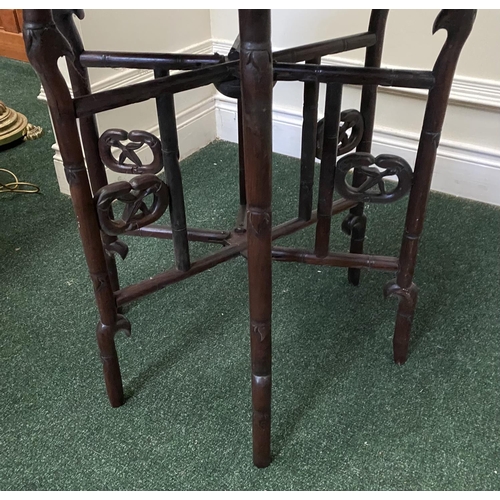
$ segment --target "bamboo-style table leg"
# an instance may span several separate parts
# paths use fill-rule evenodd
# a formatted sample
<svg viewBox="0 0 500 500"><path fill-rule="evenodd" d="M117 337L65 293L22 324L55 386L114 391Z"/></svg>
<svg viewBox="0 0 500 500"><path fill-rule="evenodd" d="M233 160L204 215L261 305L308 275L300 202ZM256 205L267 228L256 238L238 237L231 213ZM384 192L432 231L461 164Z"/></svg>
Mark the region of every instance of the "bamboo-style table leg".
<svg viewBox="0 0 500 500"><path fill-rule="evenodd" d="M300 185L299 198L299 219L307 221L311 218L313 198L313 191L317 135L318 108L319 90L319 83L315 81L304 83L303 114L301 153ZM305 62L312 64L320 64L322 59L318 57Z"/></svg>
<svg viewBox="0 0 500 500"><path fill-rule="evenodd" d="M246 213L247 205L246 190L244 149L243 140L243 119L242 100L240 96L237 101L237 111L238 117L237 119L238 135L239 183L239 209L237 215L235 227L235 232L239 234L246 232Z"/></svg>
<svg viewBox="0 0 500 500"><path fill-rule="evenodd" d="M371 153L374 126L377 94L377 85L364 85L362 91L360 111L363 117L364 127L363 135L361 141L356 150L358 152ZM370 19L369 28L369 32L376 34L376 44L366 49L365 67L380 67L381 63L383 45L386 23L389 10L373 10ZM351 237L350 248L351 253L362 254L366 228L366 217L364 214L364 203L359 203L357 206L351 209L344 227L347 227L350 232ZM360 280L360 274L361 270L356 268L348 268L348 279L351 284L358 285ZM366 179L366 176L362 172L354 170L353 179L353 186L361 186Z"/></svg>
<svg viewBox="0 0 500 500"><path fill-rule="evenodd" d="M433 33L440 29L445 29L449 32L446 41L433 68L436 84L429 93L415 165L413 181L408 206L400 254L400 264L396 279L387 283L384 289L385 296L396 295L399 300L393 343L395 363L403 364L407 358L411 327L416 306L418 289L412 281L415 269L419 242L422 232L435 161L445 116L454 73L461 50L472 28L475 16L475 10L443 10L438 14L433 27Z"/></svg>
<svg viewBox="0 0 500 500"><path fill-rule="evenodd" d="M118 314L109 273L101 240L101 236L80 141L72 100L65 81L58 69L57 62L59 58L68 52L68 42L55 27L51 11L39 9L24 11L24 36L29 60L39 75L45 90L70 190L73 206L78 219L78 225L86 260L94 287L95 296L100 318L97 328L97 340L103 365L106 388L111 405L115 407L122 405L124 401L122 381L114 337L121 330L130 333L130 324L124 317Z"/></svg>
<svg viewBox="0 0 500 500"><path fill-rule="evenodd" d="M239 192L240 206L246 207L247 202L246 198L245 177L244 149L243 143L243 139L242 106L242 101L240 97L237 102L238 124L238 135L239 157Z"/></svg>
<svg viewBox="0 0 500 500"><path fill-rule="evenodd" d="M339 123L341 111L342 91L342 85L334 83L327 84L325 108L325 117L323 151L320 170L318 208L317 210L318 220L316 228L315 243L315 254L319 257L324 257L328 254L330 234L335 172L337 157L339 127Z"/></svg>
<svg viewBox="0 0 500 500"><path fill-rule="evenodd" d="M92 94L88 70L80 64L79 57L84 51L83 43L74 21L74 14L78 14L78 18L83 19L83 12L72 9L55 9L52 13L57 28L69 43L75 57L67 65L74 97L79 97ZM98 140L98 131L96 118L93 114L79 119L79 127L90 184L92 193L96 193L99 189L108 184L105 168L99 155ZM126 244L115 236L107 235L102 231L101 235L103 247L105 248L105 257L112 289L114 291L120 290L119 280L115 258L116 253L125 258L129 249Z"/></svg>
<svg viewBox="0 0 500 500"><path fill-rule="evenodd" d="M239 10L239 17L241 44L240 62L241 74L243 140L246 175L248 261L252 378L253 430L253 460L256 467L267 467L271 461L270 450L271 378L271 312L272 308L271 237L271 172L272 150L272 88L273 78L270 33L270 10Z"/></svg>
<svg viewBox="0 0 500 500"><path fill-rule="evenodd" d="M166 182L170 189L170 200L169 207L175 262L177 269L184 271L188 271L191 265L190 260L189 245L187 235L187 229L183 187L179 159L178 134L177 129L174 97L172 93L165 92L156 99L159 128L162 146L163 165L164 165ZM161 78L169 75L169 70L154 70L155 78Z"/></svg>

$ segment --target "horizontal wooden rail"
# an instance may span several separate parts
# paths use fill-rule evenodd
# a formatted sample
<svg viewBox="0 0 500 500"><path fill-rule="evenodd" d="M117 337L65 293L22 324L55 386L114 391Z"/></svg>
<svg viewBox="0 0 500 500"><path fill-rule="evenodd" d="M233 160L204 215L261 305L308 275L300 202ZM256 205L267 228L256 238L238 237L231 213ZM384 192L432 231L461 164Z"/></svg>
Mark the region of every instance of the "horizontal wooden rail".
<svg viewBox="0 0 500 500"><path fill-rule="evenodd" d="M303 220L298 218L290 220L274 227L272 231L272 240L273 240L292 234L317 222L317 209L311 212L311 218L308 220ZM344 199L340 199L333 202L332 207L332 215L335 215L351 208L357 205L357 202Z"/></svg>
<svg viewBox="0 0 500 500"><path fill-rule="evenodd" d="M340 253L329 253L323 257L319 257L312 253L306 249L301 249L282 247L272 247L272 258L278 261L306 263L307 264L341 267L374 269L390 271L397 271L399 262L398 258L385 256L377 256L362 254Z"/></svg>
<svg viewBox="0 0 500 500"><path fill-rule="evenodd" d="M187 237L188 241L225 244L227 239L232 235L229 231L208 230L204 229L188 228L187 231ZM171 227L166 225L149 225L126 233L128 235L146 237L152 237L160 239L172 239L173 235L173 231Z"/></svg>
<svg viewBox="0 0 500 500"><path fill-rule="evenodd" d="M75 112L78 118L140 102L157 97L165 92L176 93L200 87L221 81L236 75L238 70L239 61L231 61L185 72L115 89L75 98L74 102ZM430 89L434 84L434 74L429 71L417 71L374 68L357 68L306 64L274 63L274 69L275 79L283 81L315 81L323 83L335 82L343 84L364 85L377 85L398 87Z"/></svg>
<svg viewBox="0 0 500 500"><path fill-rule="evenodd" d="M278 62L289 63L294 63L308 60L324 56L361 48L373 46L376 42L376 35L373 33L366 32L322 41L300 46L284 49L273 53L273 59Z"/></svg>
<svg viewBox="0 0 500 500"><path fill-rule="evenodd" d="M192 263L188 271L182 271L172 268L153 277L123 288L115 293L117 305L121 306L130 302L185 279L238 256L247 250L247 240L245 232L240 234L233 232L228 239L224 240L229 246L196 261ZM274 227L272 231L272 240L291 234L312 224L317 221L317 214L314 210L309 221L294 219ZM356 205L357 203L349 200L341 199L332 203L332 216ZM169 235L165 225L161 230L153 229L157 236L163 233L165 238ZM201 233L212 232L209 230L195 230ZM132 233L140 236L140 229ZM154 228L156 226L148 226L142 229Z"/></svg>
<svg viewBox="0 0 500 500"><path fill-rule="evenodd" d="M399 87L429 89L434 86L435 80L433 73L429 71L399 70L380 68L350 67L305 64L276 63L273 67L275 78L279 81L316 81L322 83L334 83L358 85L375 85Z"/></svg>
<svg viewBox="0 0 500 500"><path fill-rule="evenodd" d="M166 92L175 93L192 89L211 84L229 77L238 65L240 61L232 61L226 63L164 77L124 87L75 98L74 102L75 112L78 118L140 102L156 97Z"/></svg>
<svg viewBox="0 0 500 500"><path fill-rule="evenodd" d="M157 69L180 70L196 69L206 65L211 65L226 62L226 57L218 54L192 54L170 53L132 52L102 51L83 51L79 57L82 67L111 68ZM368 32L356 34L285 49L273 53L273 59L280 62L299 62L318 57L371 46L376 43L376 35Z"/></svg>
<svg viewBox="0 0 500 500"><path fill-rule="evenodd" d="M115 292L116 301L118 306L126 304L139 298L164 288L169 285L173 284L200 273L230 259L237 257L246 246L246 239L238 245L229 246L196 261L192 262L188 271L181 271L175 268L172 268L155 276L124 288Z"/></svg>
<svg viewBox="0 0 500 500"><path fill-rule="evenodd" d="M165 53L118 52L92 51L84 51L80 56L80 62L83 67L108 68L160 69L175 70L183 70L196 69L206 65L217 64L225 62L225 56L214 54L187 54Z"/></svg>

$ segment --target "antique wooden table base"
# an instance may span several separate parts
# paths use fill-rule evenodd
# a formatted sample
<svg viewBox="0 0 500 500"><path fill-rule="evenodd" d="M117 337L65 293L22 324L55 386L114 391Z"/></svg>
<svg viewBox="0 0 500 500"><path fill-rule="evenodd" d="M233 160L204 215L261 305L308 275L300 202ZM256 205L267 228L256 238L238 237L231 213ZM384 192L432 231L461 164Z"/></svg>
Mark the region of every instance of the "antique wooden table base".
<svg viewBox="0 0 500 500"><path fill-rule="evenodd" d="M130 323L119 311L120 306L196 274L244 253L248 256L253 420L253 454L255 466L264 467L270 463L271 351L271 260L348 267L348 281L357 286L362 268L390 271L397 274L384 288L385 296L395 295L399 300L393 341L395 363L406 362L410 331L417 299L417 287L412 281L436 154L454 72L462 48L472 28L475 10L442 10L436 18L432 32L445 28L449 32L432 71L380 69L387 10L373 10L367 32L279 51L271 52L269 10L243 10L239 12L240 37L228 56L85 51L72 17L84 18L81 10L24 10L24 37L30 62L39 75L45 89L63 161L100 316L97 333L107 392L112 406L121 406L125 402L114 337L121 330L130 335ZM187 228L186 222L173 97L175 93L214 83L221 92L238 99L240 206L234 231L229 232ZM272 94L275 81L304 81L304 98L298 217L273 228L271 212ZM404 159L393 155L370 155L378 85L426 89L428 96L414 172ZM127 245L118 238L123 234L174 240L175 266L153 277L121 289L114 256L127 257ZM363 203L390 203L410 193L399 258L363 254L366 220ZM161 139L145 131L113 129L98 133L95 118L96 113L155 98ZM154 80L92 94L87 71L89 67L154 69ZM304 249L273 246L273 241L311 225L317 224L314 249ZM321 56L366 47L365 66L357 68L321 65ZM329 239L332 215L348 210L341 227L350 237L350 253L329 252ZM346 84L363 86L360 110L341 111L342 87ZM190 260L189 240L222 245L220 250L196 261ZM318 209L312 210L315 157L321 158ZM136 174L130 182L107 183L105 166L114 171ZM67 59L74 98L56 64L60 55ZM318 123L318 95L320 82L326 84L325 118ZM134 151L145 144L153 151L153 161L145 166ZM171 226L154 225L168 207ZM385 184L386 176L397 176L398 183ZM164 167L166 183L155 176ZM342 197L333 202L334 187ZM112 147L121 151L118 159L113 155ZM170 75L171 69L185 71ZM82 152L77 120L83 144ZM121 205L122 215L115 215Z"/></svg>

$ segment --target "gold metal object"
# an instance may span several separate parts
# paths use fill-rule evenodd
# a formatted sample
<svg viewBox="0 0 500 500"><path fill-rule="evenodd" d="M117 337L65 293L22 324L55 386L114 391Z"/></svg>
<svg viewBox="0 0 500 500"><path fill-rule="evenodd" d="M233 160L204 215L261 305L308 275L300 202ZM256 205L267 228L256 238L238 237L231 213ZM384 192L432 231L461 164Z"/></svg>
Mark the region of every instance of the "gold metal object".
<svg viewBox="0 0 500 500"><path fill-rule="evenodd" d="M40 127L29 124L27 118L22 114L8 107L0 100L0 147L23 137L27 140L36 139L42 134L42 128Z"/></svg>

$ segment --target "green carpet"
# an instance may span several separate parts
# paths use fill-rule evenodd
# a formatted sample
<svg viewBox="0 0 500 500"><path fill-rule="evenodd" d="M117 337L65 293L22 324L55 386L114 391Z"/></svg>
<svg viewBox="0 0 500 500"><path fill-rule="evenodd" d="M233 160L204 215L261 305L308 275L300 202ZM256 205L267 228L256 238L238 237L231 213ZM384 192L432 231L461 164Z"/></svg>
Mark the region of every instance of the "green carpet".
<svg viewBox="0 0 500 500"><path fill-rule="evenodd" d="M383 301L382 288L392 273L363 272L359 288L347 284L346 270L276 262L273 267L273 463L263 471L252 467L249 342L246 261L241 257L134 303L127 314L133 329L131 338L117 337L127 401L120 409L112 409L107 402L95 337L97 314L70 200L59 192L52 161L54 139L45 104L36 100L40 84L29 65L0 58L0 99L46 129L43 138L0 152L0 165L41 186L41 195L0 194L0 490L108 490L113 489L202 490L451 490L500 488L500 292L500 209L432 193L415 279L421 288L408 361L402 368L391 362L396 300ZM234 144L215 142L182 162L189 226L231 229L237 206L237 149ZM172 265L172 243L128 237L129 257L118 264L123 286L148 277ZM366 252L397 255L406 207L406 200L387 206L369 204ZM274 156L273 193L274 223L278 223L296 215L299 164L296 159ZM332 224L333 248L346 251L349 239L340 232L341 215ZM281 242L312 247L314 228L310 228ZM193 258L215 248L192 244Z"/></svg>

